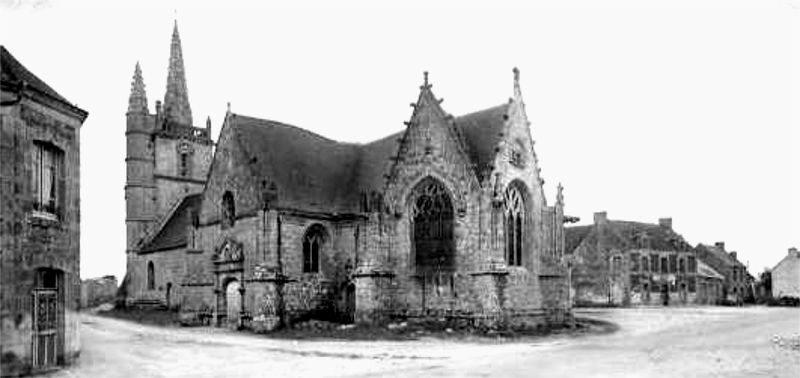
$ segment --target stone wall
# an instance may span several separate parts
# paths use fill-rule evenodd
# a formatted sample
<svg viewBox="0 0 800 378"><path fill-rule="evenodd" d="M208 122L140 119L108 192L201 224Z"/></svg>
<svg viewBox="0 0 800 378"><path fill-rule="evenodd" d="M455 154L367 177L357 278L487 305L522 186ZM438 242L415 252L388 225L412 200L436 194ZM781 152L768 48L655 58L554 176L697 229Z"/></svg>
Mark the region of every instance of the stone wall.
<svg viewBox="0 0 800 378"><path fill-rule="evenodd" d="M59 364L68 364L76 358L80 350L78 310L80 306L80 256L79 233L80 209L80 173L79 130L84 117L68 114L48 105L34 101L24 95L20 103L0 108L0 248L2 252L0 268L0 345L0 375L4 376L25 373L32 369L32 289L40 284L38 270L53 269L59 272L59 333L57 345ZM60 199L56 217L39 215L33 208L34 196L32 185L34 141L45 141L53 144L63 152L64 181L56 183Z"/></svg>

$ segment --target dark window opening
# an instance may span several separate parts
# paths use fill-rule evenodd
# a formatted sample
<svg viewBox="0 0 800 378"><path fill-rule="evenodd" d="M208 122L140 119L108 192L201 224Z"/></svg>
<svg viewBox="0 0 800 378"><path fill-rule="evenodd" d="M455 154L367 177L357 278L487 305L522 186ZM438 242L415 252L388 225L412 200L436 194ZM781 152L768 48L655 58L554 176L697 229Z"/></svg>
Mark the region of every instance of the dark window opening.
<svg viewBox="0 0 800 378"><path fill-rule="evenodd" d="M236 217L235 212L235 203L233 194L229 191L227 191L223 194L222 201L222 224L224 228L230 227L234 226Z"/></svg>
<svg viewBox="0 0 800 378"><path fill-rule="evenodd" d="M64 152L57 147L49 143L34 141L33 158L32 189L34 196L34 211L52 216L57 217L61 214L64 201L65 191L65 181Z"/></svg>
<svg viewBox="0 0 800 378"><path fill-rule="evenodd" d="M677 271L677 256L673 254L669 255L669 272L672 273L676 273Z"/></svg>
<svg viewBox="0 0 800 378"><path fill-rule="evenodd" d="M320 251L324 241L324 229L318 225L313 225L307 232L303 242L303 273L320 273Z"/></svg>
<svg viewBox="0 0 800 378"><path fill-rule="evenodd" d="M661 273L664 274L668 273L668 260L666 256L662 257L661 258Z"/></svg>
<svg viewBox="0 0 800 378"><path fill-rule="evenodd" d="M147 290L155 290L155 274L154 265L152 261L150 261L147 265Z"/></svg>
<svg viewBox="0 0 800 378"><path fill-rule="evenodd" d="M638 253L633 253L630 255L631 263L631 271L634 272L638 272L639 270L639 257Z"/></svg>
<svg viewBox="0 0 800 378"><path fill-rule="evenodd" d="M416 197L412 203L413 225L413 236L415 264L418 273L443 272L452 272L455 268L455 246L453 233L454 215L452 202L444 186L434 179L428 178L417 185L413 192Z"/></svg>
<svg viewBox="0 0 800 378"><path fill-rule="evenodd" d="M522 263L524 237L525 217L525 205L523 197L521 193L517 187L511 185L506 192L505 205L506 259L509 266L521 266L523 262Z"/></svg>

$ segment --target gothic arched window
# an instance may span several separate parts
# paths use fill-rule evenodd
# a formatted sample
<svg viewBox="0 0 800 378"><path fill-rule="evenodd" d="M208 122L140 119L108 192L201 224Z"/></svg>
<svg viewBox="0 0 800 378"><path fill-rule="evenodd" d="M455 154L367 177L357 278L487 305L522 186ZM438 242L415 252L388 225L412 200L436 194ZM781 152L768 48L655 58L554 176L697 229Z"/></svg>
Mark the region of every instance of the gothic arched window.
<svg viewBox="0 0 800 378"><path fill-rule="evenodd" d="M320 251L322 248L324 241L324 228L318 224L310 227L303 240L303 273L316 273L320 272Z"/></svg>
<svg viewBox="0 0 800 378"><path fill-rule="evenodd" d="M507 264L513 266L522 266L522 260L524 239L524 231L526 222L525 217L525 204L522 194L517 186L513 185L506 190L505 199L505 220L504 224L506 245L505 251Z"/></svg>
<svg viewBox="0 0 800 378"><path fill-rule="evenodd" d="M154 265L152 261L149 261L147 265L147 290L155 290L155 272Z"/></svg>
<svg viewBox="0 0 800 378"><path fill-rule="evenodd" d="M431 178L426 178L417 185L412 192L413 200L412 205L413 229L413 240L416 270L420 273L437 272L452 272L455 267L455 247L453 231L454 219L454 212L451 199L442 183Z"/></svg>
<svg viewBox="0 0 800 378"><path fill-rule="evenodd" d="M236 215L235 214L235 207L234 196L230 191L226 191L223 195L222 200L222 217L221 222L224 228L231 227L235 224Z"/></svg>

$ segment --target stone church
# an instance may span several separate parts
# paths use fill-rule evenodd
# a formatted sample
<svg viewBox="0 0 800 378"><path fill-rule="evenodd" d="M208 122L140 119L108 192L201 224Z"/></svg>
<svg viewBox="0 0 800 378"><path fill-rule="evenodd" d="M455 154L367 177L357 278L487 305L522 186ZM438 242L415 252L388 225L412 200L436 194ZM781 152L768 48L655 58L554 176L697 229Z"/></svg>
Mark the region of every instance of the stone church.
<svg viewBox="0 0 800 378"><path fill-rule="evenodd" d="M405 130L367 144L337 142L289 124L227 112L216 145L211 139L211 125L195 127L189 103L178 27L173 32L166 96L150 114L141 69L136 65L127 115L127 243L128 273L124 284L129 304L164 306L180 310L183 321L267 330L312 318L377 323L398 319L437 318L479 326L516 327L561 322L570 315L566 266L562 259L564 247L564 203L560 184L554 204L548 206L519 83L519 71L514 69L512 98L499 105L458 117L445 112L426 75Z"/></svg>

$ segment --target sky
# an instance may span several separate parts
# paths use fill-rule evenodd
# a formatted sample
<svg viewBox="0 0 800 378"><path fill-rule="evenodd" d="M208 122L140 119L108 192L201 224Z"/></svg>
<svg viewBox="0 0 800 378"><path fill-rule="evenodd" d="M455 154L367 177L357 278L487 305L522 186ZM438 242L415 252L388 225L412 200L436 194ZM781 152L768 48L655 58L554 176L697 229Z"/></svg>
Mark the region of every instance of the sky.
<svg viewBox="0 0 800 378"><path fill-rule="evenodd" d="M0 0L0 42L24 65L69 100L90 113L81 131L81 276L85 278L112 274L121 279L125 271L125 115L135 63L141 63L151 112L165 93L171 33L176 19L181 36L191 108L198 127L210 116L215 140L228 104L235 113L294 124L340 142L367 142L404 129L426 70L445 111L457 116L501 104L513 94L513 66L521 70L521 86L547 196L553 203L557 184L563 183L567 214L582 218L579 224L591 224L594 212L606 211L610 219L657 223L661 217L672 217L674 229L693 245L724 241L755 274L778 263L791 247L800 247L800 1L560 1L556 2L354 1L124 1Z"/></svg>

